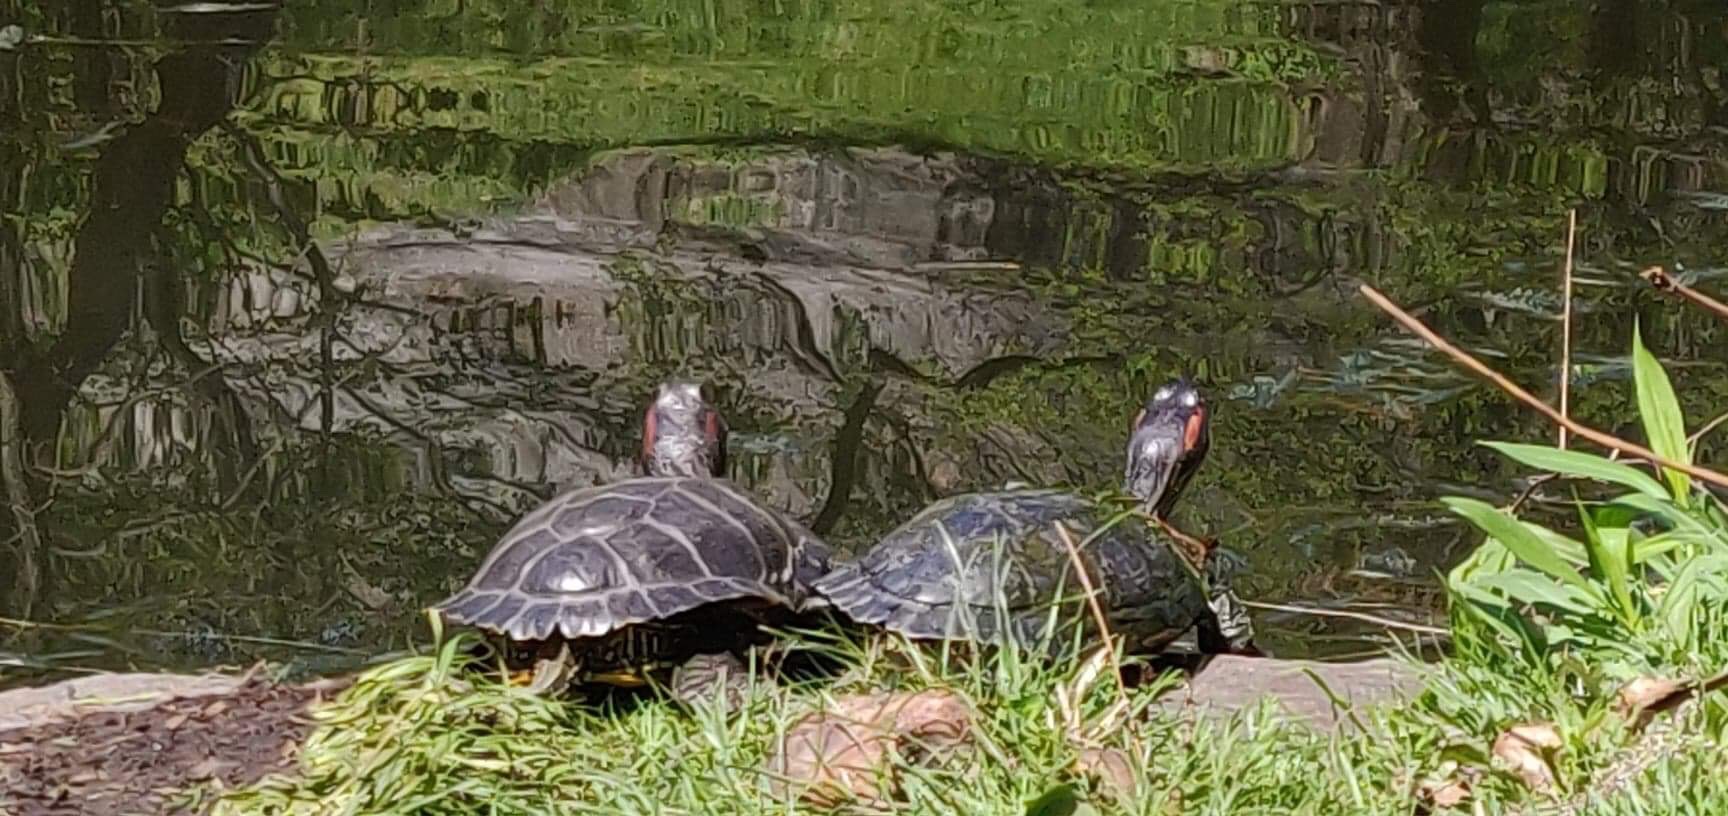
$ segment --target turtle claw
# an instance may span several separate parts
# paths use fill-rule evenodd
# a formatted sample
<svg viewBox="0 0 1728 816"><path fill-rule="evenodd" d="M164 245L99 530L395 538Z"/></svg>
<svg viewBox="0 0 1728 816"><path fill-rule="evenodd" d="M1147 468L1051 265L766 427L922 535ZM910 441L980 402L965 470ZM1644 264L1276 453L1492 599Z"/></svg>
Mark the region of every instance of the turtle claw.
<svg viewBox="0 0 1728 816"><path fill-rule="evenodd" d="M750 689L750 679L747 668L738 657L730 653L696 655L673 670L670 691L674 699L688 706L719 705L727 715L742 709Z"/></svg>

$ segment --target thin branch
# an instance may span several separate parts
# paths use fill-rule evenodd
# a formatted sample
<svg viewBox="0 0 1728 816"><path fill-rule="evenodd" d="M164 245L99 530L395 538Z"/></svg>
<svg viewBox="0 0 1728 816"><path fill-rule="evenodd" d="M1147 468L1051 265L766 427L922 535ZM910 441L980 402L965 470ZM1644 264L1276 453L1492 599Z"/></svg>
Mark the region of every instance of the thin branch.
<svg viewBox="0 0 1728 816"><path fill-rule="evenodd" d="M1111 665L1119 696L1123 700L1127 699L1127 689L1121 677L1121 660L1105 616L1097 598L1093 585L1071 534L1061 522L1056 522L1054 526L1065 547L1077 573L1087 598L1088 605L1099 629L1105 646L1109 651Z"/></svg>
<svg viewBox="0 0 1728 816"><path fill-rule="evenodd" d="M1559 411L1562 417L1569 417L1569 386L1570 376L1573 270L1576 224L1576 209L1571 209L1568 215L1568 226L1563 277L1563 311L1561 365L1559 399ZM1561 424L1558 434L1558 448L1567 448L1568 434L1565 426Z"/></svg>
<svg viewBox="0 0 1728 816"><path fill-rule="evenodd" d="M1728 412L1719 415L1688 436L1687 440L1689 444L1696 445L1702 437L1721 425L1725 422L1728 422Z"/></svg>
<svg viewBox="0 0 1728 816"><path fill-rule="evenodd" d="M1263 602L1241 601L1245 606L1273 611L1277 611L1326 617L1335 617L1359 620L1386 627L1445 637L1450 637L1451 633L1448 629L1421 624L1405 622L1364 613L1303 606L1293 606Z"/></svg>
<svg viewBox="0 0 1728 816"><path fill-rule="evenodd" d="M1711 312L1728 321L1728 305L1682 283L1672 277L1660 266L1652 266L1642 271L1639 276L1661 292L1676 294Z"/></svg>
<svg viewBox="0 0 1728 816"><path fill-rule="evenodd" d="M1420 321L1410 315L1368 284L1361 284L1359 292L1413 333L1510 395L1534 409L1552 421L1565 427L1573 434L1609 449L1637 456L1664 467L1680 471L1714 485L1728 489L1728 476L1714 470L1667 459L1646 448L1587 426L1570 419L1477 359L1442 338Z"/></svg>
<svg viewBox="0 0 1728 816"><path fill-rule="evenodd" d="M271 646L278 646L325 653L358 656L370 656L370 653L362 650L310 642L262 636L216 633L216 637L235 642ZM94 627L77 624L63 624L0 616L0 626L24 630L39 630L73 632L88 631ZM140 628L124 630L129 634L150 637L177 638L186 636L186 632L178 632Z"/></svg>
<svg viewBox="0 0 1728 816"><path fill-rule="evenodd" d="M1559 473L1548 473L1532 480L1507 509L1507 512L1513 515L1517 515L1525 503L1529 501L1540 487L1561 477Z"/></svg>

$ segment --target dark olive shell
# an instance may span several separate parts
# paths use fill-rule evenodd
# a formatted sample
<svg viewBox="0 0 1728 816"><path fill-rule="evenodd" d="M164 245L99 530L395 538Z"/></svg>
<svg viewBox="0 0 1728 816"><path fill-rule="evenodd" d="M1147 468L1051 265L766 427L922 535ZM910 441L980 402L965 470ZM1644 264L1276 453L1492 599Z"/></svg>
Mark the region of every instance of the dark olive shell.
<svg viewBox="0 0 1728 816"><path fill-rule="evenodd" d="M1053 600L1061 627L1090 617L1072 554L1055 527L1058 522L1069 532L1113 633L1128 636L1130 644L1153 650L1169 643L1209 613L1205 586L1163 533L1137 514L1058 490L1006 490L957 496L937 502L889 534L854 563L841 564L816 582L816 590L853 621L879 626L918 639L980 640L1000 645L1007 633L1023 644L1041 639L1051 619Z"/></svg>
<svg viewBox="0 0 1728 816"><path fill-rule="evenodd" d="M809 583L827 568L828 547L800 525L754 501L728 481L708 478L650 477L571 491L552 499L519 521L496 545L464 588L435 607L449 621L474 626L519 641L605 637L631 625L680 619L681 626L693 618L683 614L715 602L802 610L810 597Z"/></svg>

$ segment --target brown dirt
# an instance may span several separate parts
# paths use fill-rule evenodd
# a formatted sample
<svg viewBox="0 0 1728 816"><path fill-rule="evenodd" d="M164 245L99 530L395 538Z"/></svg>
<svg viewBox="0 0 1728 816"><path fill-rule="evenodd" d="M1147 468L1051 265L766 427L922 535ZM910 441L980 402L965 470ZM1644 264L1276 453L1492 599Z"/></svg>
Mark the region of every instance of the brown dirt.
<svg viewBox="0 0 1728 816"><path fill-rule="evenodd" d="M297 747L312 729L305 710L321 697L335 692L330 685L286 686L255 678L225 694L167 701L144 710L96 711L31 727L0 731L0 812L8 816L69 815L99 816L186 812L170 806L175 792L206 783L237 787L291 766Z"/></svg>

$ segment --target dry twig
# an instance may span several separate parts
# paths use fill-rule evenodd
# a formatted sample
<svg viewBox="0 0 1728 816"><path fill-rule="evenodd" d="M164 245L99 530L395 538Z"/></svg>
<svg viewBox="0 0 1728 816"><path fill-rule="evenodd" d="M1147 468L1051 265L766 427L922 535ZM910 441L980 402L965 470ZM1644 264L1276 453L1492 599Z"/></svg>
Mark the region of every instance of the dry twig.
<svg viewBox="0 0 1728 816"><path fill-rule="evenodd" d="M1370 285L1362 284L1358 290L1378 307L1385 311L1407 329L1502 390L1577 436L1609 449L1640 457L1660 466L1680 471L1716 486L1728 488L1728 476L1714 470L1667 459L1644 447L1582 424L1570 419L1477 359L1444 339L1424 324L1393 303Z"/></svg>
<svg viewBox="0 0 1728 816"><path fill-rule="evenodd" d="M1406 622L1365 613L1346 610L1339 610L1302 606L1293 606L1273 603L1246 601L1241 601L1245 606L1267 610L1326 617L1335 617L1359 620L1388 628L1405 630L1423 634L1450 637L1450 630L1422 624Z"/></svg>
<svg viewBox="0 0 1728 816"><path fill-rule="evenodd" d="M1061 522L1055 522L1055 529L1062 540L1085 592L1088 606L1100 631L1105 647L1109 650L1111 670L1114 675L1119 698L1126 702L1128 695L1126 687L1121 677L1121 660L1116 648L1108 623L1096 596L1096 592L1072 535Z"/></svg>
<svg viewBox="0 0 1728 816"><path fill-rule="evenodd" d="M1639 276L1648 282L1659 291L1676 294L1692 302L1724 319L1728 319L1728 305L1684 284L1674 279L1660 266L1652 266L1642 271Z"/></svg>
<svg viewBox="0 0 1728 816"><path fill-rule="evenodd" d="M1559 411L1562 417L1569 417L1569 389L1570 373L1573 263L1576 225L1576 209L1569 210L1565 260L1563 274L1563 308L1561 364L1560 376ZM1567 447L1568 436L1566 427L1561 425L1558 432L1558 447L1563 449Z"/></svg>

